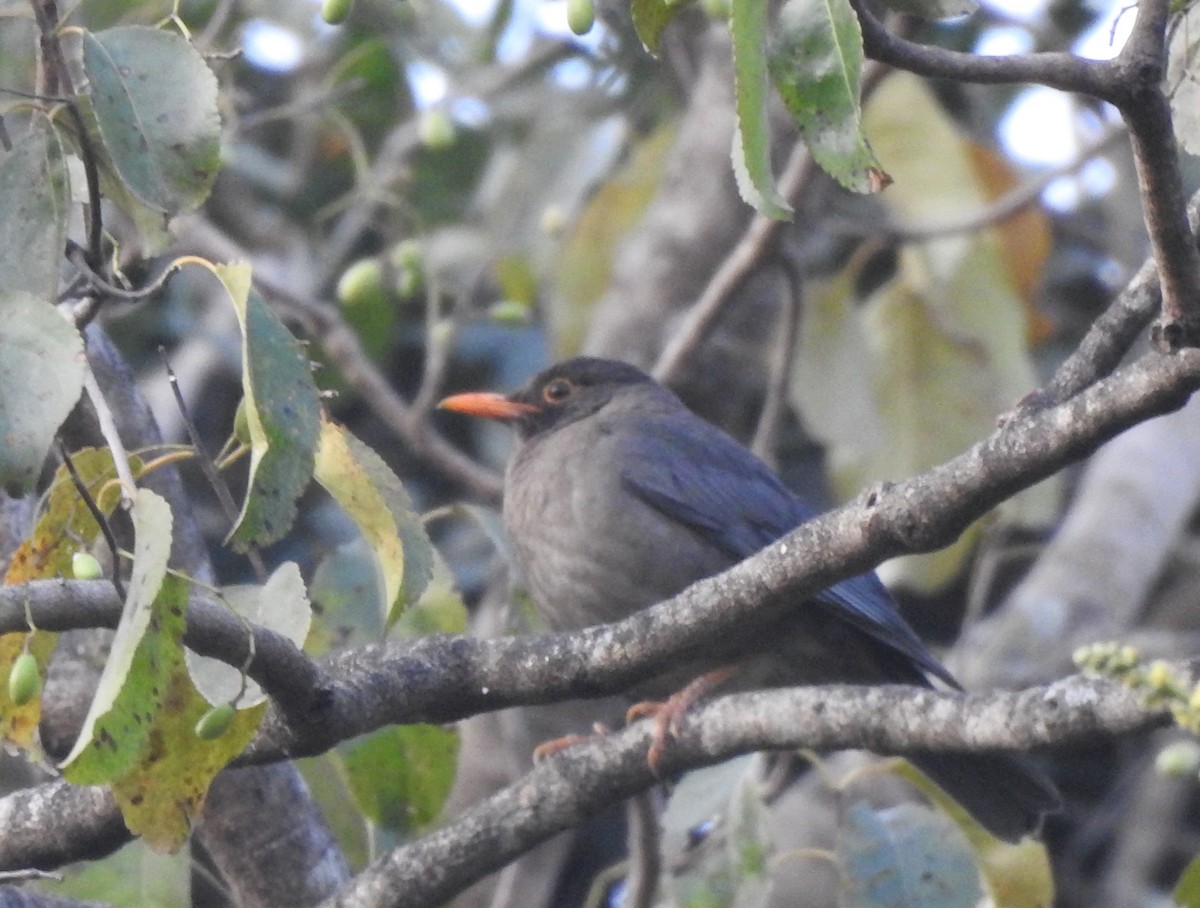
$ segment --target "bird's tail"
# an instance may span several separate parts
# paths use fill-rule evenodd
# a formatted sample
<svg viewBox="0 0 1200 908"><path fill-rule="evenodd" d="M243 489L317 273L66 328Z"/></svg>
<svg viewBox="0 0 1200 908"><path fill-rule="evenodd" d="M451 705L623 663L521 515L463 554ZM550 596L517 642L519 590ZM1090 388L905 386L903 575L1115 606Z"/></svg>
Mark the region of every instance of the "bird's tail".
<svg viewBox="0 0 1200 908"><path fill-rule="evenodd" d="M910 760L965 809L993 835L1010 842L1018 842L1024 835L1038 831L1044 814L1060 809L1061 800L1055 786L1045 774L1027 759L1007 754L963 754L938 753L911 755Z"/></svg>

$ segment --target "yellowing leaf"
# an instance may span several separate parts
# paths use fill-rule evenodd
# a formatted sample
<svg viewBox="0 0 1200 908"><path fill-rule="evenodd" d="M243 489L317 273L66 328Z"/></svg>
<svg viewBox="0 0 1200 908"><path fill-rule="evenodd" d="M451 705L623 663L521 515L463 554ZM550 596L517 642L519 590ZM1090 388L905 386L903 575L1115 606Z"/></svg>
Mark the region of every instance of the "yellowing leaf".
<svg viewBox="0 0 1200 908"><path fill-rule="evenodd" d="M256 732L266 712L266 703L238 710L229 729L215 740L202 740L193 733L197 720L211 707L192 685L179 656L170 669L162 707L153 718L149 745L130 769L111 785L128 829L157 851L172 851L185 843L215 775L244 749ZM181 582L169 577L165 587Z"/></svg>
<svg viewBox="0 0 1200 908"><path fill-rule="evenodd" d="M907 477L957 454L994 430L995 420L1037 384L1027 347L1026 309L1012 281L994 232L951 233L899 248L894 275L863 299L854 298L857 276L866 263L858 258L805 309L791 395L816 437L826 443L833 482L840 497L848 497L875 481ZM866 115L867 128L878 154L897 181L881 198L899 221L918 224L942 223L982 209L990 195L980 183L970 149L920 80L899 74L883 82ZM923 590L934 590L958 574L978 532L976 525L953 546L933 554L889 562L882 570L886 578ZM1010 521L1035 525L1049 520L1058 501L1054 479L1019 494L999 511Z"/></svg>
<svg viewBox="0 0 1200 908"><path fill-rule="evenodd" d="M64 465L59 468L46 495L41 516L30 537L21 544L11 558L4 580L5 584L18 584L31 580L70 576L72 557L75 552L94 543L100 535L99 526L78 493ZM84 448L71 456L83 484L102 513L111 514L121 497L111 453L106 449ZM0 738L26 748L32 747L40 717L40 699L36 698L23 706L12 704L4 687L0 684ZM13 662L25 648L25 633L0 635L0 676L7 676ZM30 640L29 649L45 667L55 646L59 635L39 630ZM142 473L142 463L136 458L130 458L130 466L135 477Z"/></svg>
<svg viewBox="0 0 1200 908"><path fill-rule="evenodd" d="M342 428L323 420L314 476L355 522L374 553L383 591L382 611L388 625L399 615L399 607L417 597L427 584L433 568L432 548L418 516L412 510L411 501L398 478L376 453Z"/></svg>
<svg viewBox="0 0 1200 908"><path fill-rule="evenodd" d="M40 715L41 697L36 696L22 704L13 703L8 684L0 685L0 737L22 748L34 750ZM32 634L12 633L0 636L0 677L8 677L18 659L27 651L36 658L42 676L57 643L58 634L38 631ZM30 637L27 645L25 641L26 636Z"/></svg>
<svg viewBox="0 0 1200 908"><path fill-rule="evenodd" d="M100 537L100 529L90 510L80 496L66 467L62 466L57 471L46 495L41 516L32 534L18 549L10 561L4 580L6 584L71 575L73 554L82 548L87 548ZM120 500L120 491L111 454L107 449L84 448L71 454L74 466L84 486L102 514L111 514ZM130 468L135 478L141 476L143 465L139 458L130 457Z"/></svg>
<svg viewBox="0 0 1200 908"><path fill-rule="evenodd" d="M158 595L164 580L172 539L172 514L166 501L149 489L137 489L133 513L135 533L134 561L127 599L108 658L76 744L62 764L64 777L75 784L96 784L112 780L129 769L150 737L150 719L161 704L173 662L181 651L186 596L160 599Z"/></svg>
<svg viewBox="0 0 1200 908"><path fill-rule="evenodd" d="M78 784L109 783L129 829L157 850L172 850L185 842L214 775L245 747L265 715L265 705L238 712L228 732L213 741L199 740L193 726L210 705L192 686L184 663L183 634L185 629L188 588L186 580L165 573L171 542L171 514L166 502L147 489L138 489L134 511L135 540L134 565L124 612L79 740L63 765L64 777Z"/></svg>

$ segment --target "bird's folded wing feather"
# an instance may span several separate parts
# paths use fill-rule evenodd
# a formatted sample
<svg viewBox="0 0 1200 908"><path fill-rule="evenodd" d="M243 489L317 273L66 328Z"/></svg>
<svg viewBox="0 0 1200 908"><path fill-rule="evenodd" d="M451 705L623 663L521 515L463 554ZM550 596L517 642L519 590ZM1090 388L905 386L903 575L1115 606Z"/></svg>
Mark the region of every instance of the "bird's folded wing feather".
<svg viewBox="0 0 1200 908"><path fill-rule="evenodd" d="M750 556L818 513L784 486L773 472L739 443L697 419L696 423L648 421L629 434L622 481L633 494L670 518L685 525L730 557L731 564ZM958 688L950 672L935 659L897 611L887 590L873 573L847 578L813 599L855 627L911 658L921 669Z"/></svg>

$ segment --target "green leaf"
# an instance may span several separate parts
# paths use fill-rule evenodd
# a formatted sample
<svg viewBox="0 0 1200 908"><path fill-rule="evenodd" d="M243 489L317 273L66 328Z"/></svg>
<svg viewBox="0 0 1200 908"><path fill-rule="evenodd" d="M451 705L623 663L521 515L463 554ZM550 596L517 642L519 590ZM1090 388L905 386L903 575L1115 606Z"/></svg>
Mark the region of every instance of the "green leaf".
<svg viewBox="0 0 1200 908"><path fill-rule="evenodd" d="M974 851L975 859L991 901L998 908L1042 908L1055 903L1055 889L1049 854L1044 844L1029 836L1014 844L996 838L934 782L907 760L889 760L892 772L920 791L936 808L957 825Z"/></svg>
<svg viewBox="0 0 1200 908"><path fill-rule="evenodd" d="M735 176L741 197L764 216L782 220L790 218L793 213L791 207L775 188L771 167L771 151L767 105L768 95L768 75L765 48L769 3L765 0L735 0L732 6L730 24L733 41L737 120L732 155Z"/></svg>
<svg viewBox="0 0 1200 908"><path fill-rule="evenodd" d="M1200 908L1200 856L1192 860L1185 869L1172 893L1172 901L1182 908Z"/></svg>
<svg viewBox="0 0 1200 908"><path fill-rule="evenodd" d="M453 783L457 763L458 737L454 731L430 725L408 725L384 729L345 746L344 761L350 787L363 813L378 825L402 833L420 832L436 820Z"/></svg>
<svg viewBox="0 0 1200 908"><path fill-rule="evenodd" d="M850 806L838 831L837 854L842 873L842 889L838 904L844 908L975 908L983 894L978 871L969 844L950 818L920 805L905 804L877 812L861 801Z"/></svg>
<svg viewBox="0 0 1200 908"><path fill-rule="evenodd" d="M239 550L276 541L290 529L296 515L296 501L310 482L320 427L320 403L307 358L296 339L250 286L250 265L242 263L215 266L203 263L221 280L238 315L243 335L243 389L252 448L249 485L239 518L227 541Z"/></svg>
<svg viewBox="0 0 1200 908"><path fill-rule="evenodd" d="M252 624L278 633L290 640L299 648L303 646L311 626L312 612L303 580L297 563L289 561L279 565L264 584L248 584L225 587L221 592L224 601L234 613ZM210 704L219 705L237 700L237 707L244 709L265 701L267 697L256 682L247 678L242 692L242 674L238 669L218 660L197 655L189 649L186 653L187 667L195 686Z"/></svg>
<svg viewBox="0 0 1200 908"><path fill-rule="evenodd" d="M649 54L658 56L661 32L665 27L686 4L686 0L632 0L631 11L634 26L637 34Z"/></svg>
<svg viewBox="0 0 1200 908"><path fill-rule="evenodd" d="M0 274L4 275L5 291L25 291L44 302L55 301L58 291L60 267L62 263L70 198L69 177L59 136L43 117L37 116L33 130L16 141L0 163Z"/></svg>
<svg viewBox="0 0 1200 908"><path fill-rule="evenodd" d="M82 340L77 330L62 317L50 303L23 291L0 291L0 439L0 483L12 494L20 494L31 489L36 481L55 434L78 400L82 389L85 363Z"/></svg>
<svg viewBox="0 0 1200 908"><path fill-rule="evenodd" d="M146 27L121 27L97 33L83 33L83 60L100 133L118 173L136 197L169 215L196 208L207 198L219 167L220 131L217 79L189 41L174 33Z"/></svg>
<svg viewBox="0 0 1200 908"><path fill-rule="evenodd" d="M433 549L419 516L413 511L411 500L399 479L378 454L341 427L324 420L315 468L315 478L334 498L354 521L373 550L383 590L382 610L388 627L398 617L401 607L419 597L433 573Z"/></svg>
<svg viewBox="0 0 1200 908"><path fill-rule="evenodd" d="M148 740L133 766L112 782L112 790L128 829L157 851L177 850L186 840L203 805L208 788L216 774L247 746L266 713L266 703L237 711L225 733L214 740L204 740L194 733L200 717L210 709L209 702L194 689L185 667L183 646L172 646L165 654L163 669L164 684L160 707L149 717L150 729ZM176 603L181 617L186 606L187 584L183 579L168 575L159 598Z"/></svg>
<svg viewBox="0 0 1200 908"><path fill-rule="evenodd" d="M62 764L64 778L76 784L95 784L110 781L133 766L148 738L151 718L160 706L168 681L169 651L181 649L186 591L160 600L172 539L172 514L166 501L148 489L137 489L133 513L135 539L134 558L127 599L97 689L76 744Z"/></svg>
<svg viewBox="0 0 1200 908"><path fill-rule="evenodd" d="M434 549L434 567L430 581L420 597L407 608L396 620L392 629L395 636L425 636L433 634L466 634L468 623L468 612L461 595L457 589L452 572Z"/></svg>
<svg viewBox="0 0 1200 908"><path fill-rule="evenodd" d="M169 217L161 208L147 203L137 196L123 180L103 138L91 97L81 94L75 101L99 177L100 190L104 199L128 217L138 231L138 239L145 257L160 255L174 240L168 230ZM72 144L77 156L83 156L81 139L75 133L73 121L69 121L63 136Z"/></svg>
<svg viewBox="0 0 1200 908"><path fill-rule="evenodd" d="M799 126L807 146L818 164L844 187L857 192L878 192L891 182L878 163L862 134L859 98L863 60L862 38L858 20L848 0L788 0L781 10L769 57L769 69L781 96Z"/></svg>

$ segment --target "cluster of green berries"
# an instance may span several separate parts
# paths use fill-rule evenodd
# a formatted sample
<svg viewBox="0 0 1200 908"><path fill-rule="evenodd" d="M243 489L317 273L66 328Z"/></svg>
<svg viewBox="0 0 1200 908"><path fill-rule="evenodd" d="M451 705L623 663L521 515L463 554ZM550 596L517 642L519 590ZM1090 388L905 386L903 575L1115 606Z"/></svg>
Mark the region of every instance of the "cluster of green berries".
<svg viewBox="0 0 1200 908"><path fill-rule="evenodd" d="M1077 649L1073 655L1074 662L1082 671L1115 679L1131 689L1143 693L1147 706L1166 706L1179 726L1195 734L1200 734L1200 684L1191 685L1162 660L1154 660L1144 665L1140 654L1134 646L1107 642L1087 645ZM1200 741L1189 738L1173 742L1162 749L1156 757L1156 768L1164 775L1179 777L1200 774Z"/></svg>

